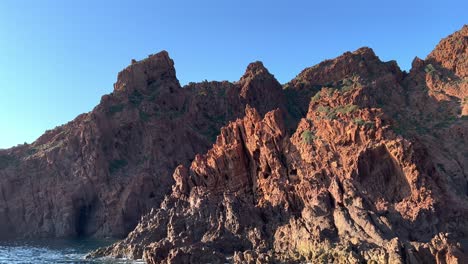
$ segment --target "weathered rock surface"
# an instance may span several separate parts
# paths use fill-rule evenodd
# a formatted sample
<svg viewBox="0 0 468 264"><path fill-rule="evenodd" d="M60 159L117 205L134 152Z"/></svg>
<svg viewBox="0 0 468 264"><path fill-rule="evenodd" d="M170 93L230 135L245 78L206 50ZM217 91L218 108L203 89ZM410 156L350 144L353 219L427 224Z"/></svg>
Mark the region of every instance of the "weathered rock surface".
<svg viewBox="0 0 468 264"><path fill-rule="evenodd" d="M466 58L467 34L466 27L443 40L425 61L416 58L409 74L402 72L394 62L382 63L370 48L363 48L305 70L285 86L288 109L277 109L264 114L247 105L245 116L223 127L213 147L202 155L197 155L190 165L180 164L173 174L175 183L161 205L145 215L125 240L92 253L90 257L105 256L143 258L149 263L301 263L466 263L468 230L468 152L468 123L464 106L467 94ZM285 124L289 117L305 113L293 130ZM297 96L316 93L309 101Z"/></svg>
<svg viewBox="0 0 468 264"><path fill-rule="evenodd" d="M113 93L105 96L92 112L79 116L72 122L47 132L32 144L0 151L0 239L13 237L92 236L128 236L118 243L91 253L90 257L109 256L136 259L143 258L149 263L417 263L467 263L468 221L468 57L468 26L444 39L425 60L415 58L410 73L402 72L394 61L382 62L370 48L362 48L306 69L283 88L260 62L250 64L240 81L191 83L182 88L177 80L173 63L165 51L131 65L119 74Z"/></svg>
<svg viewBox="0 0 468 264"><path fill-rule="evenodd" d="M278 107L284 108L282 87L260 62L249 65L244 76L237 83L221 82L192 83L181 89L175 74L173 62L164 51L139 62L134 61L129 67L120 72L112 94L103 96L101 102L92 112L81 115L71 122L47 132L31 144L0 151L0 239L23 237L125 236L134 229L141 216L160 204L174 182L171 176L178 164L189 164L196 154L206 152L219 133L220 128L229 121L243 115L246 103L258 108L261 114ZM263 103L264 98L269 99L268 103Z"/></svg>

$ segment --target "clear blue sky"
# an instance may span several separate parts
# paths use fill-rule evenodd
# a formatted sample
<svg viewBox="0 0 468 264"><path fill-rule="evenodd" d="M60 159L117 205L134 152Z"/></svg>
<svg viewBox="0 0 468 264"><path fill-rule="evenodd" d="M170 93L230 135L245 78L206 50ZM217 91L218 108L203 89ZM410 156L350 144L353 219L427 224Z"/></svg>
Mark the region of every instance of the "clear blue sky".
<svg viewBox="0 0 468 264"><path fill-rule="evenodd" d="M183 85L190 81L213 80L236 80L241 76L249 62L261 60L272 73L283 83L289 81L304 68L362 46L371 46L382 60L395 59L403 69L408 69L414 56L425 57L441 38L461 28L464 23L468 23L468 5L466 0L410 1L293 1L241 1L237 0L227 1L127 1L71 0L41 1L5 0L0 2L0 148L8 147L25 142L31 143L46 130L67 122L81 113L90 111L99 101L101 96L111 92L118 72L129 64L132 58L140 59L163 49L167 50L175 61L178 78Z"/></svg>

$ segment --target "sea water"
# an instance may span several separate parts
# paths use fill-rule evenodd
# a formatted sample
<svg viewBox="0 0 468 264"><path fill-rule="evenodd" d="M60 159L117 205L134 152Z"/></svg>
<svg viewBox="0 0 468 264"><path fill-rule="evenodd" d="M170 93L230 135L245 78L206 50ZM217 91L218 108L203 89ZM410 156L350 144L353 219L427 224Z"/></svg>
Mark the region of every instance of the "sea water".
<svg viewBox="0 0 468 264"><path fill-rule="evenodd" d="M116 241L108 240L94 240L90 239L70 240L42 240L0 241L0 264L25 264L32 263L36 264L55 263L65 263L69 264L73 263L94 264L129 263L144 263L141 261L133 261L122 259L115 259L107 258L88 260L84 258L87 253L100 247L109 245Z"/></svg>

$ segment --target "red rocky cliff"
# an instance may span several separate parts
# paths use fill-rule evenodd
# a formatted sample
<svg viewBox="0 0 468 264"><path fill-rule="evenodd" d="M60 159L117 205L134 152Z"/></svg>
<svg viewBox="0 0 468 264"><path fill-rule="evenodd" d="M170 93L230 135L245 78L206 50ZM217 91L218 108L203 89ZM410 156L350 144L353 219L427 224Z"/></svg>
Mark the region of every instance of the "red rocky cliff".
<svg viewBox="0 0 468 264"><path fill-rule="evenodd" d="M165 51L131 65L120 73L113 93L105 96L92 112L79 116L72 122L47 132L34 143L0 151L0 238L29 237L123 236L130 232L124 240L93 252L90 257L107 256L143 259L149 263L467 263L468 205L468 142L467 33L466 26L442 41L425 60L416 58L409 73L402 72L394 61L382 62L370 48L362 48L306 69L282 87L260 62L250 63L240 81L191 83L182 88L177 80L173 62Z"/></svg>
<svg viewBox="0 0 468 264"><path fill-rule="evenodd" d="M142 218L135 230L124 240L110 247L93 252L93 256L106 255L144 259L149 263L226 263L229 255L235 263L454 263L465 263L467 259L466 239L468 230L467 175L468 161L466 157L468 130L463 100L466 96L466 77L461 69L466 68L466 32L465 28L445 39L425 61L416 59L409 74L400 71L395 62L381 62L371 49L363 48L307 69L286 85L287 109L276 109L263 115L252 107L247 106L245 117L232 122L222 129L213 147L203 155L196 155L190 166L179 165L173 175L175 183L161 206ZM292 130L284 122L289 117L305 113ZM312 94L307 102L297 96Z"/></svg>

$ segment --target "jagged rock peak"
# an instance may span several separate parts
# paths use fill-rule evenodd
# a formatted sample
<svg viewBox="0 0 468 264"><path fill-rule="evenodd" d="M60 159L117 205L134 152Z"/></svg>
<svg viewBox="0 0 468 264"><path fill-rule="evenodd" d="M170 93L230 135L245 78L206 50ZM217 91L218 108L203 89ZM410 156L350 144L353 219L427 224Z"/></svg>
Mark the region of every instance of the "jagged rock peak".
<svg viewBox="0 0 468 264"><path fill-rule="evenodd" d="M412 64L411 70L415 69L419 69L423 67L424 67L424 60L423 60L417 56L413 59Z"/></svg>
<svg viewBox="0 0 468 264"><path fill-rule="evenodd" d="M144 89L156 81L168 78L176 78L176 73L173 60L169 56L168 52L164 50L158 53L150 55L146 59L139 61L132 60L132 63L126 68L118 74L117 82L114 85L114 91L122 91L134 89Z"/></svg>
<svg viewBox="0 0 468 264"><path fill-rule="evenodd" d="M362 47L353 52L348 52L344 54L346 55L347 53L354 54L358 54L365 57L369 58L378 59L378 58L372 48L368 47Z"/></svg>
<svg viewBox="0 0 468 264"><path fill-rule="evenodd" d="M460 30L441 40L434 50L427 56L426 61L431 61L432 60L440 64L444 67L455 72L458 76L463 77L468 77L468 66L466 62L468 59L468 25L464 25Z"/></svg>
<svg viewBox="0 0 468 264"><path fill-rule="evenodd" d="M251 80L256 77L263 76L269 77L273 77L273 75L266 68L261 61L257 61L250 63L247 67L245 72L243 76L241 77L240 82L245 81Z"/></svg>
<svg viewBox="0 0 468 264"><path fill-rule="evenodd" d="M283 100L282 87L280 83L276 79L264 66L262 62L257 61L249 64L244 74L237 84L239 85L239 94L245 104L248 104L255 107L261 115L263 115L272 109L281 108L284 104Z"/></svg>

